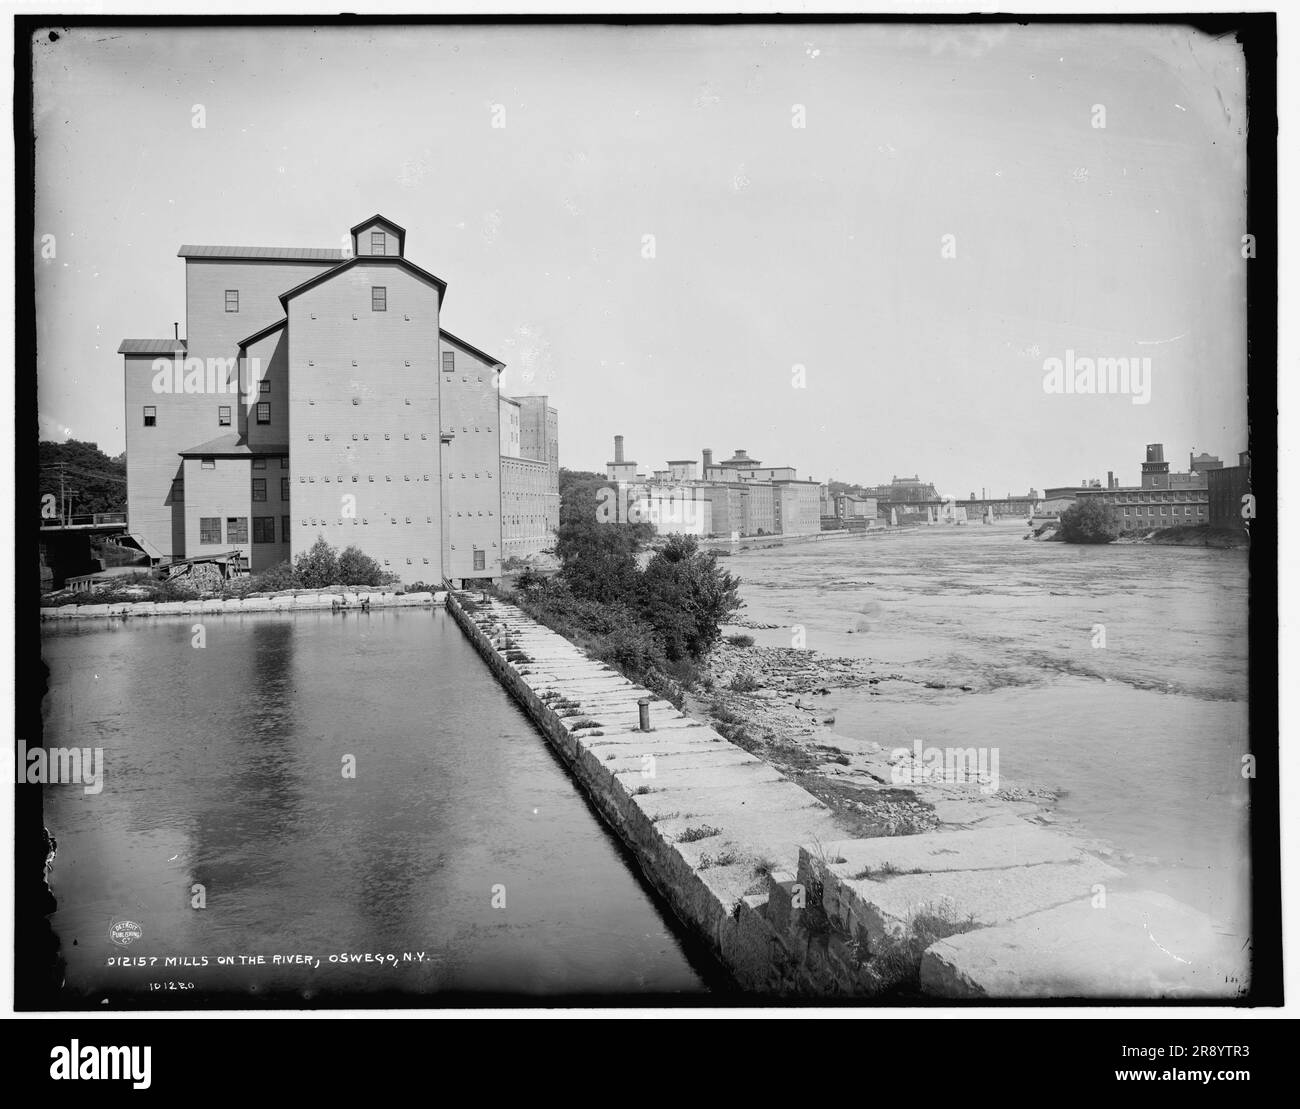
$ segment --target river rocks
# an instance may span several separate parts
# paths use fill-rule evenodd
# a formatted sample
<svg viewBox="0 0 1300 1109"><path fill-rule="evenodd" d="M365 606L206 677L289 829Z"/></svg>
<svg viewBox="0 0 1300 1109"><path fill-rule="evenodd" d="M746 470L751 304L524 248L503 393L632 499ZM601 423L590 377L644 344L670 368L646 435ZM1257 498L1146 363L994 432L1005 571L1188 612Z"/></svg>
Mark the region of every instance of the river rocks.
<svg viewBox="0 0 1300 1109"><path fill-rule="evenodd" d="M723 641L716 645L708 659L707 669L715 684L725 689L741 674L756 680L763 688L801 693L828 695L832 689L856 686L869 682L874 675L871 663L867 660L836 658L815 652L793 648L752 647L742 648Z"/></svg>

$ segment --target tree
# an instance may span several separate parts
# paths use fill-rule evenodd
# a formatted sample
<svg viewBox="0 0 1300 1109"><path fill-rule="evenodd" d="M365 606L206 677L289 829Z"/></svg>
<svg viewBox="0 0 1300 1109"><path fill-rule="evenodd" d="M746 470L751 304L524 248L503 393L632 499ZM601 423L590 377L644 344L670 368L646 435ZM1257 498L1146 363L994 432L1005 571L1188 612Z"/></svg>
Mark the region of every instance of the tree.
<svg viewBox="0 0 1300 1109"><path fill-rule="evenodd" d="M334 550L325 539L323 535L319 535L317 540L309 550L298 555L295 565L295 573L303 588L321 588L335 584L338 572L338 559Z"/></svg>
<svg viewBox="0 0 1300 1109"><path fill-rule="evenodd" d="M365 554L356 545L350 545L342 551L337 560L334 584L377 586L384 584L386 575L376 560Z"/></svg>
<svg viewBox="0 0 1300 1109"><path fill-rule="evenodd" d="M86 513L123 512L126 508L126 471L124 454L117 459L111 459L102 452L95 443L71 439L64 443L38 442L38 462L40 474L40 493L59 496L61 474L65 491L70 491L70 513Z"/></svg>
<svg viewBox="0 0 1300 1109"><path fill-rule="evenodd" d="M1111 527L1106 507L1098 497L1082 497L1060 514L1061 539L1066 542L1088 544L1110 543L1117 538L1119 534Z"/></svg>
<svg viewBox="0 0 1300 1109"><path fill-rule="evenodd" d="M701 553L695 536L675 534L649 562L641 576L641 608L645 617L663 639L667 656L671 660L700 659L720 637L722 624L740 607L739 580L718 566L715 552Z"/></svg>
<svg viewBox="0 0 1300 1109"><path fill-rule="evenodd" d="M561 502L559 527L554 551L561 563L561 577L576 596L605 603L633 598L637 594L638 556L643 546L655 533L650 523L622 523L613 502L618 494L617 484L598 474L562 470L560 474Z"/></svg>

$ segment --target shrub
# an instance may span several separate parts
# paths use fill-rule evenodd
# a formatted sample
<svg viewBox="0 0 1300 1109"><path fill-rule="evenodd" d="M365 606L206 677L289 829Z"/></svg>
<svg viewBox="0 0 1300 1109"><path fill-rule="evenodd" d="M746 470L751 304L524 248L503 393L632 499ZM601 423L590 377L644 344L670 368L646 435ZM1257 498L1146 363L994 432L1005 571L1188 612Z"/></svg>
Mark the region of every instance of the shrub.
<svg viewBox="0 0 1300 1109"><path fill-rule="evenodd" d="M337 560L335 571L335 581L328 584L378 586L388 583L384 580L388 576L376 560L365 554L356 545L350 545L342 551Z"/></svg>
<svg viewBox="0 0 1300 1109"><path fill-rule="evenodd" d="M650 560L641 576L641 608L645 617L661 636L669 659L701 658L720 637L722 624L740 607L739 580L718 566L714 554L700 552L694 536L672 535L662 549Z"/></svg>
<svg viewBox="0 0 1300 1109"><path fill-rule="evenodd" d="M1098 498L1084 497L1062 512L1060 518L1060 537L1067 543L1091 544L1108 543L1118 538L1118 533L1111 527L1108 514L1105 507Z"/></svg>
<svg viewBox="0 0 1300 1109"><path fill-rule="evenodd" d="M733 678L729 688L733 691L745 693L755 691L762 688L762 683L749 673L737 673Z"/></svg>
<svg viewBox="0 0 1300 1109"><path fill-rule="evenodd" d="M525 566L515 579L515 588L526 593L542 586L548 581L547 577L531 567Z"/></svg>
<svg viewBox="0 0 1300 1109"><path fill-rule="evenodd" d="M378 562L352 544L338 554L321 535L309 550L300 554L291 570L286 563L267 571L262 580L261 589L296 588L317 589L335 586L357 586L380 587L398 583L398 576L382 569Z"/></svg>
<svg viewBox="0 0 1300 1109"><path fill-rule="evenodd" d="M309 550L299 554L295 564L295 573L303 588L308 589L326 587L336 583L338 572L338 559L333 547L332 548L321 534Z"/></svg>
<svg viewBox="0 0 1300 1109"><path fill-rule="evenodd" d="M274 592L280 590L298 588L298 577L292 565L286 560L269 568L251 579L256 583L257 587L254 591Z"/></svg>
<svg viewBox="0 0 1300 1109"><path fill-rule="evenodd" d="M753 646L755 641L752 636L745 634L734 634L726 637L727 642L737 647L745 648Z"/></svg>

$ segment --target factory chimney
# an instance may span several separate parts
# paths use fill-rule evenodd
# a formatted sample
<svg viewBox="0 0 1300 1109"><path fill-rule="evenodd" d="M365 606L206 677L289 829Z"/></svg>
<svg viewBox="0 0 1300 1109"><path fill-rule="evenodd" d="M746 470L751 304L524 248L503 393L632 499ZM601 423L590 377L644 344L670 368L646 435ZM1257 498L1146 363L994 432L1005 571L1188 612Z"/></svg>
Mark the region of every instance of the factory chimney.
<svg viewBox="0 0 1300 1109"><path fill-rule="evenodd" d="M621 434L615 436L614 443L614 461L621 464L624 460L624 438Z"/></svg>
<svg viewBox="0 0 1300 1109"><path fill-rule="evenodd" d="M1115 488L1115 483L1113 471L1107 471L1107 489L1109 490Z"/></svg>
<svg viewBox="0 0 1300 1109"><path fill-rule="evenodd" d="M702 451L703 468L705 472L703 476L707 477L707 471L712 465L712 450L707 448Z"/></svg>

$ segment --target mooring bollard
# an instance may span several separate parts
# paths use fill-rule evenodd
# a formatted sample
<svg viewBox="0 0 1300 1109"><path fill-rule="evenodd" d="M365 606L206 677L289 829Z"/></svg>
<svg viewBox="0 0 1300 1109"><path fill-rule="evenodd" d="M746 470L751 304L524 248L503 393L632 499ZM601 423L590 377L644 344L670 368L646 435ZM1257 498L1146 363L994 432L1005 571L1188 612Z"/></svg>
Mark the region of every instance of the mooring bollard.
<svg viewBox="0 0 1300 1109"><path fill-rule="evenodd" d="M643 697L638 700L640 730L644 732L650 731L649 709L650 701L649 697Z"/></svg>

